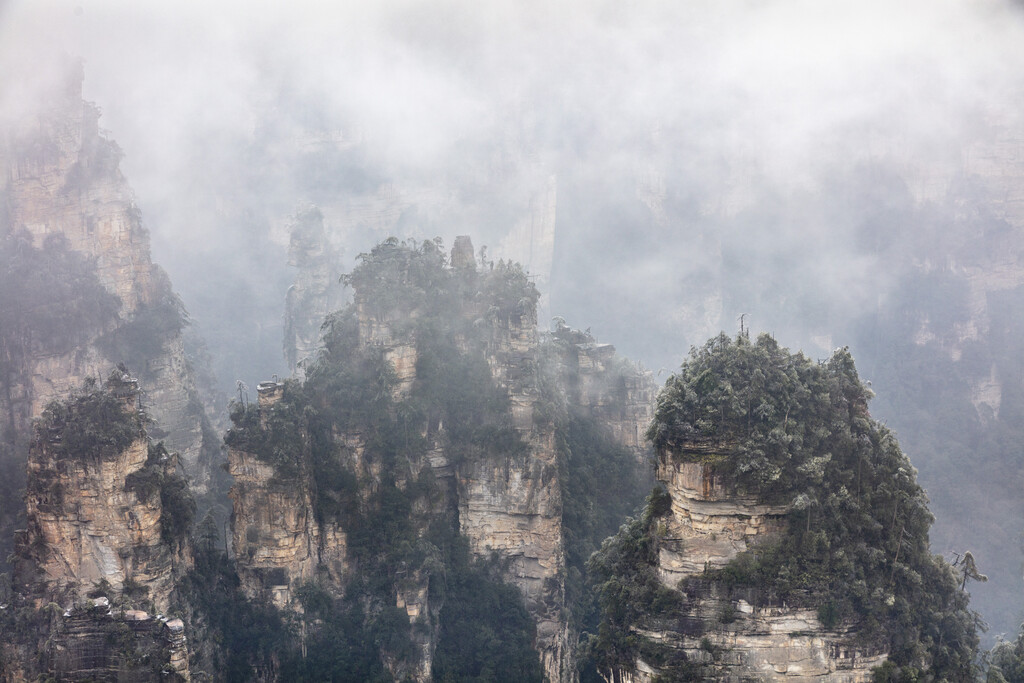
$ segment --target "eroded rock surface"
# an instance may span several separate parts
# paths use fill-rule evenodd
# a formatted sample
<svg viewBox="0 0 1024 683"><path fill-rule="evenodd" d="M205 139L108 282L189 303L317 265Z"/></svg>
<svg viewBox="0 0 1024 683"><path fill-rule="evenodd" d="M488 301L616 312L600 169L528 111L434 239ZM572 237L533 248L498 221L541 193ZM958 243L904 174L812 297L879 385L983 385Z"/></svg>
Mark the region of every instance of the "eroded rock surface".
<svg viewBox="0 0 1024 683"><path fill-rule="evenodd" d="M758 503L755 497L740 496L733 491L705 464L678 461L667 453L658 458L657 477L672 497L672 508L659 549L659 569L664 583L671 588L677 587L679 581L711 569L719 569L766 535L782 530L788 506L772 506Z"/></svg>
<svg viewBox="0 0 1024 683"><path fill-rule="evenodd" d="M764 505L754 497L741 495L706 464L686 460L666 451L658 454L657 478L671 496L671 510L658 525L658 574L666 588L683 591L683 604L680 619L669 628L641 627L633 630L651 641L682 653L688 661L702 666L705 678L724 681L785 680L796 682L860 683L872 680L871 669L885 662L887 653L878 649L856 645L856 633L848 623L827 629L819 619L817 610L784 605L755 605L756 598L745 599L724 591L712 581L699 578L707 571L723 568L738 555L784 531L789 505ZM642 658L635 660L633 670L611 672L616 683L652 683L661 672ZM687 454L710 458L728 453L728 444L693 443Z"/></svg>
<svg viewBox="0 0 1024 683"><path fill-rule="evenodd" d="M166 274L151 261L149 236L131 190L119 167L122 151L99 129L99 108L82 100L82 66L69 64L67 79L42 102L36 115L0 139L0 192L5 198L5 209L0 214L0 236L26 231L38 248L49 236L63 235L71 249L95 260L95 272L100 284L118 299L118 318L67 352L47 352L35 346L10 376L0 379L11 387L0 394L4 415L18 417L7 427L25 435L30 420L51 400L64 397L87 377L102 378L124 358L100 341L141 314L174 298ZM154 350L139 350L141 367L131 368L140 378L153 417L166 434L167 446L181 454L183 466L199 494L207 492L212 464L203 457L202 430L205 417L179 331L159 339Z"/></svg>
<svg viewBox="0 0 1024 683"><path fill-rule="evenodd" d="M352 342L371 357L382 359L393 380L390 396L400 413L406 400L432 416L432 406L419 404L429 371L437 374L438 353L458 354L489 377L471 382L493 382L507 401L507 412L496 421L517 435L515 448L483 446L469 455L448 438L452 428L438 412L421 426L426 449L392 454L402 465L389 471L400 491L425 477L435 492L430 500L419 499L411 512L414 532L425 544L430 523L445 514L467 541L471 555L486 562L496 557L505 581L518 588L537 629L534 645L549 681L570 680L574 674L574 637L568 625L565 580L566 555L563 522L563 470L556 431L549 401L610 424L611 437L639 456L647 453L640 436L653 409L655 391L651 375L617 359L611 346L562 344L552 353L538 333L535 292L522 272L500 263L498 272L479 271L470 239L457 238L448 270L454 284L440 312L433 293L415 280L404 290L380 283L382 276L375 271L365 289L375 291L380 301L354 285ZM291 585L314 578L339 594L354 569L343 524L318 515L307 472L284 473L270 464L272 453L254 454L232 447L228 453L234 485L234 547L243 584L250 595L268 595L284 608L299 609ZM395 583L394 605L403 610L414 627L412 636L418 655L410 668L383 659L394 675L430 680L442 601L429 586L437 565L402 568ZM368 435L358 424L337 423L330 437L360 484L358 495L365 504L382 485L382 462L369 454ZM411 252L398 243L382 245L379 266L398 280L423 264L404 260ZM259 416L251 421L266 426L284 390L276 381L260 384ZM573 386L546 396L545 381ZM452 334L438 341L434 324ZM259 450L258 442L246 437L247 448Z"/></svg>
<svg viewBox="0 0 1024 683"><path fill-rule="evenodd" d="M26 595L43 595L49 600L72 601L83 599L104 583L115 593L128 589L128 585L145 590L148 601L160 612L168 608L176 577L190 565L190 557L182 543L172 544L162 532L163 503L158 478L143 484L140 476L149 464L148 474L155 478L174 476L174 457L155 464L151 459L149 437L141 430L126 448L106 457L85 453L61 453L56 447L68 436L58 428L39 429L30 451L28 490L26 498L28 527L23 536L19 554L23 557L20 579L28 584ZM138 396L133 388L121 399L125 411L136 412Z"/></svg>
<svg viewBox="0 0 1024 683"><path fill-rule="evenodd" d="M159 447L153 448L139 416L137 382L124 375L116 382L68 400L62 409L50 408L37 427L28 462L27 529L20 534L15 577L18 593L9 608L20 610L17 633L3 643L8 653L10 681L35 680L37 675L55 676L59 680L147 680L152 676L168 680L190 680L189 661L184 622L166 616L178 581L191 566L191 554L182 536L188 529L168 534L172 513L163 486L176 483L178 492L186 485L176 475L177 458ZM175 499L187 516L192 497ZM128 429L127 445L116 447L116 443ZM91 401L91 397L107 398L107 391L113 395L106 402Z"/></svg>

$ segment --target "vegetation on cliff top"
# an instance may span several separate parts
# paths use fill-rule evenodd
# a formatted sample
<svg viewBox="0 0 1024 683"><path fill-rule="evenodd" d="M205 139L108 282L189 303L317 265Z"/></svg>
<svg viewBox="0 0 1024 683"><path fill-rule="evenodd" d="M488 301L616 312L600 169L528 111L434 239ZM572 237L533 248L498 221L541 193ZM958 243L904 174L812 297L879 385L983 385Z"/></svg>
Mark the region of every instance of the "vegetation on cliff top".
<svg viewBox="0 0 1024 683"><path fill-rule="evenodd" d="M890 431L870 418L866 407L871 392L859 381L850 352L842 349L822 364L789 352L765 334L753 342L741 335L734 341L723 335L692 351L680 373L672 377L663 389L649 436L666 456L705 462L743 491L767 501L790 504L787 532L740 555L724 568L701 577L767 602L815 606L826 628L842 623L855 625L859 640L887 649L891 663L878 673L884 680L963 680L970 677L977 644L976 619L950 565L929 552L928 531L932 521L924 491L916 482L915 471ZM625 624L647 615L620 615L627 608L614 588L627 574L614 568L624 563L635 573L640 562L624 553L630 532L626 529L592 561L601 593L608 596L602 628L618 634L611 642L629 642ZM692 448L710 442L714 449Z"/></svg>
<svg viewBox="0 0 1024 683"><path fill-rule="evenodd" d="M36 439L56 457L89 461L97 461L115 457L137 440L145 437L145 415L140 411L128 408L122 397L114 394L123 388L130 393L125 395L134 401L136 392L127 387L122 370L114 370L103 389L98 388L94 379L88 378L83 390L76 392L67 400L56 400L49 403L35 424Z"/></svg>
<svg viewBox="0 0 1024 683"><path fill-rule="evenodd" d="M286 382L282 398L270 410L236 404L225 442L274 466L277 485L306 487L312 492L316 516L321 523L340 523L347 536L347 554L351 569L342 595L305 588L318 622L311 625L314 640L325 648L317 664L305 659L294 672L311 680L323 675L336 680L325 654L352 646L352 640L330 636L342 624L355 629L378 665L360 665L371 678L385 660L401 668L416 659L415 628L436 628L438 635L434 675L441 680L540 680L541 668L532 644L536 634L517 590L506 585L492 566L470 560L465 541L458 535L456 512L445 507L445 487L426 463L427 450L435 443L442 446L451 464L522 457L528 449L512 425L508 392L495 384L483 352L498 327L531 312L537 293L519 268L502 264L493 271L452 270L438 242L406 243L388 240L361 257L361 263L345 280L356 289L356 304L329 316L324 325L324 349L308 370L305 384ZM358 312L389 326L391 334L415 345L417 377L407 392L396 391L398 378L382 347L360 341ZM411 628L405 612L394 607L395 592L417 575L425 578L432 604L443 605L438 613L423 615L424 623ZM356 436L362 447L358 460L337 434Z"/></svg>
<svg viewBox="0 0 1024 683"><path fill-rule="evenodd" d="M472 467L479 462L501 464L528 456L529 448L512 422L508 388L495 382L486 353L501 347L507 335L533 330L537 291L518 265L500 263L484 269L450 268L438 242L402 243L390 239L367 253L346 281L356 288L355 304L326 318L323 349L303 384L285 382L282 398L269 410L236 404L225 442L274 466L276 485L309 487L321 523L338 522L345 531L351 571L342 596L317 584L303 587L309 631L323 651L303 661L297 676L333 678L328 654L341 647L338 661L350 661L355 638L371 651L374 665L361 658L358 669L373 679L382 661L399 662L416 657L413 645L422 629L433 629L438 640L432 669L435 681L541 680L542 670L535 650L536 628L519 591L505 582L508 569L498 558L473 560L459 531L451 480L437 478L426 462L427 450L439 445L452 468ZM577 623L596 622L597 607L585 585L585 561L641 497L634 454L616 445L598 421L570 407L565 386L557 386L575 342L563 332L538 359L530 355L519 369L508 367L507 383L537 382L546 406L534 420L554 430L561 487L567 568L566 589L571 618ZM427 583L429 603L438 609L411 626L403 611L396 616L393 596L414 577ZM416 349L416 377L406 391L398 391L398 376L383 352L399 339ZM385 325L390 344L379 346L360 338L368 323ZM337 434L357 437L363 448L358 459ZM330 634L346 623L348 638ZM539 475L550 479L556 474L547 468Z"/></svg>
<svg viewBox="0 0 1024 683"><path fill-rule="evenodd" d="M820 484L833 459L839 467L867 457L867 445L859 439L872 431L867 405L871 392L860 383L848 351L837 352L826 364L814 363L800 353L792 354L765 334L752 343L742 335L734 342L723 334L691 352L679 373L670 377L658 399L657 411L647 435L659 451L666 451L679 459L708 462L713 469L742 490L765 499L788 501L794 491L804 491ZM853 480L855 489L864 489L864 481Z"/></svg>

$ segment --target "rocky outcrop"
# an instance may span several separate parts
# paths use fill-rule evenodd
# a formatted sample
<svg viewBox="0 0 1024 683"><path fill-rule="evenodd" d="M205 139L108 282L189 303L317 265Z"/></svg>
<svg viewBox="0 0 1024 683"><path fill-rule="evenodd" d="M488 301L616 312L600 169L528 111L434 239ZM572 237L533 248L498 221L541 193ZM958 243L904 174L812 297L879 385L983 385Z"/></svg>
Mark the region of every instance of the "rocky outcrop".
<svg viewBox="0 0 1024 683"><path fill-rule="evenodd" d="M45 444L40 444L32 451L29 464L30 490L35 492L42 482L47 482L44 496L30 495L27 499L29 526L27 540L28 546L42 549L38 556L38 565L49 593L59 595L69 590L81 597L105 579L117 592L130 580L148 586L157 609L166 609L173 586L172 556L160 539L160 501L157 495L144 502L125 486L127 476L142 469L147 459L148 444L145 438L138 440L113 460L97 462L59 460L54 458Z"/></svg>
<svg viewBox="0 0 1024 683"><path fill-rule="evenodd" d="M282 609L295 608L292 586L298 582L311 580L320 572L326 571L329 579L339 587L346 572L346 534L336 523L322 523L316 520L311 490L300 480L292 480L276 474L273 467L259 460L256 456L234 448L228 448L228 466L235 483L229 495L232 501L232 543L243 588L250 597L266 599ZM262 411L269 411L280 398L281 385L274 381L258 385L259 404Z"/></svg>
<svg viewBox="0 0 1024 683"><path fill-rule="evenodd" d="M12 603L14 634L4 642L3 680L34 680L40 674L62 680L190 680L188 651L183 620L149 613L131 606L167 613L177 581L191 565L191 556L184 539L192 503L184 482L176 474L177 458L159 447L152 447L143 427L137 380L114 375L104 389L89 389L49 408L37 424L28 462L27 530L20 532L15 567L16 594Z"/></svg>
<svg viewBox="0 0 1024 683"><path fill-rule="evenodd" d="M672 499L671 515L667 519L659 548L659 568L663 582L670 588L675 588L680 580L722 567L766 536L782 530L788 506L772 506L759 503L754 497L740 496L705 464L679 461L670 454L663 454L658 459L657 478L666 488Z"/></svg>
<svg viewBox="0 0 1024 683"><path fill-rule="evenodd" d="M482 460L465 463L457 472L460 531L468 538L472 552L482 558L494 553L510 561L509 580L522 591L527 607L537 625L537 645L545 672L551 681L561 681L572 669L572 647L565 616L564 555L561 490L553 426L534 419L539 396L535 389L539 344L535 307L529 307L515 315L492 319L486 356L496 383L508 391L513 424L530 447L526 458L493 462Z"/></svg>
<svg viewBox="0 0 1024 683"><path fill-rule="evenodd" d="M313 392L316 411L331 402L312 388L333 382L335 367L356 382L365 371L391 389L389 412L410 416L420 432L412 447L383 446L362 418L337 421L321 436L334 442L330 454L359 481L358 491L344 490L344 505L364 510L364 524L374 523L376 491L393 486L399 491L429 489L430 495L410 495L410 535L403 543L420 549L431 560L399 560L390 583L395 605L408 616L416 657L394 662L382 651L385 666L398 678L430 679L445 592L442 560L430 529L440 518L467 541L469 552L519 591L537 629L533 644L549 681L572 680L575 642L568 623L563 495L565 470L555 414L581 413L611 423L610 436L639 455L643 451L641 431L652 412L655 391L650 375L616 358L611 346L562 344L553 353L537 331L536 292L526 275L511 263L480 271L468 236L456 239L448 268L432 243L422 247L389 240L366 257L372 266L349 276L355 288L352 307L329 320L330 338L354 346L353 365L315 365L303 392ZM359 545L361 535L322 511L306 455L262 447L282 424L275 416L293 415L284 422L297 424L302 413L274 413L298 407L288 385L268 381L259 386L258 414L237 407L236 426L228 436L232 488L234 549L243 585L250 596L266 596L282 607L299 610L291 584L312 579L338 596L380 551ZM450 407L438 392L453 391L447 371L470 389L471 401L494 401L482 414L511 445L483 444L469 440L448 422L467 408ZM332 340L326 358L351 352ZM549 386L573 384L568 391ZM396 558L410 555L388 549Z"/></svg>
<svg viewBox="0 0 1024 683"><path fill-rule="evenodd" d="M764 603L763 596L743 596L702 578L706 571L720 569L743 552L784 531L789 505L765 505L754 497L741 495L704 461L727 455L729 444L695 442L684 448L686 459L665 450L658 455L657 478L671 496L671 510L658 524L658 574L665 587L683 592L682 610L676 623L659 628L657 624L634 628L634 633L683 655L687 661L701 666L705 680L741 681L758 680L827 681L837 683L859 683L872 680L871 669L886 661L886 651L857 643L855 630L847 623L828 628L821 623L816 609ZM660 670L641 658L634 662L634 670L613 672L616 682L649 683L657 679Z"/></svg>
<svg viewBox="0 0 1024 683"><path fill-rule="evenodd" d="M14 385L0 393L5 415L21 415L18 424L6 425L27 434L29 419L51 400L62 397L89 377L104 377L115 364L126 360L119 349L100 342L125 324L144 325L141 315L175 299L166 276L151 260L149 238L130 188L118 167L122 151L99 130L99 108L82 100L82 69L77 65L69 65L66 80L45 99L36 115L0 137L0 193L5 200L0 216L0 236L27 230L38 247L50 236L63 235L71 249L94 260L97 279L118 300L118 318L66 352L49 352L35 347L4 382ZM211 463L204 460L202 446L203 410L196 394L193 373L184 355L179 320L177 328L159 336L154 349L133 349L139 366L131 369L139 375L153 417L166 434L168 445L181 454L183 466L198 492L204 493L209 483Z"/></svg>
<svg viewBox="0 0 1024 683"><path fill-rule="evenodd" d="M562 532L561 497L553 432L529 435L530 455L521 460L498 463L479 461L467 464L458 470L459 514L460 530L469 540L471 551L483 559L494 553L510 561L509 580L521 590L528 609L537 624L537 644L545 671L551 681L560 681L571 669L571 645L565 619L564 568L564 541Z"/></svg>
<svg viewBox="0 0 1024 683"><path fill-rule="evenodd" d="M547 346L555 350L559 366L555 371L566 394L566 401L606 427L615 441L632 451L643 468L648 468L653 454L644 434L653 417L659 387L651 372L617 355L613 345L596 341L590 333L573 330L559 321L556 329L546 341Z"/></svg>
<svg viewBox="0 0 1024 683"><path fill-rule="evenodd" d="M59 429L40 429L30 451L28 489L26 500L28 527L21 540L22 580L27 582L25 594L47 596L48 600L71 601L84 598L99 586L107 585L112 592L142 589L155 610L167 610L176 577L190 562L184 548L171 548L162 531L163 506L159 478L174 475L174 458L157 463L151 461L148 435L142 432L126 447L109 457L97 457L84 453L59 453L56 447L68 436ZM138 392L133 390L124 397L127 411L137 411ZM148 465L155 479L144 482L138 479Z"/></svg>
<svg viewBox="0 0 1024 683"><path fill-rule="evenodd" d="M885 662L887 654L867 647L857 647L851 644L853 633L847 629L832 630L822 627L815 610L784 607L755 607L744 600L722 598L709 588L707 592L688 604L688 626L690 630L637 630L653 642L662 643L685 653L689 660L703 666L705 680L734 681L761 680L784 680L794 682L864 683L872 680L871 669ZM654 680L658 669L638 659L635 671L622 679L640 683Z"/></svg>

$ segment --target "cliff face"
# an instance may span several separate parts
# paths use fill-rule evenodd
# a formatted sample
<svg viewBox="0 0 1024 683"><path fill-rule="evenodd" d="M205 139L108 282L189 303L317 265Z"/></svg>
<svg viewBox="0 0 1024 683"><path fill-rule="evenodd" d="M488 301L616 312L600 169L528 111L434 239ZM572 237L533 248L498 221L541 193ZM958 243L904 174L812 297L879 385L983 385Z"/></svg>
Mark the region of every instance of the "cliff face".
<svg viewBox="0 0 1024 683"><path fill-rule="evenodd" d="M486 355L494 380L509 393L512 423L529 447L529 454L521 459L511 458L504 461L470 460L457 470L460 532L469 539L471 551L479 557L487 557L493 552L509 561L509 580L522 591L527 608L537 625L537 645L545 672L552 681L562 680L572 669L572 645L565 616L565 561L562 522L562 502L553 425L535 421L538 347L535 307L518 315L493 322Z"/></svg>
<svg viewBox="0 0 1024 683"><path fill-rule="evenodd" d="M102 377L118 362L127 361L139 375L154 419L167 433L167 444L180 453L185 470L200 493L206 492L211 464L202 461L202 425L205 418L197 398L192 371L185 358L180 330L184 320L164 272L150 260L149 238L127 182L118 167L122 152L99 131L99 110L81 99L82 68L72 66L63 87L51 94L33 120L18 130L9 130L0 145L0 193L5 201L0 216L0 236L26 232L41 249L50 237L63 236L69 249L94 261L97 281L116 298L117 315L68 349L51 350L32 344L5 374L6 391L0 393L9 430L27 434L28 422L52 399L62 397L89 377ZM155 339L143 349L137 342L142 332Z"/></svg>
<svg viewBox="0 0 1024 683"><path fill-rule="evenodd" d="M659 549L659 569L665 586L672 588L682 579L697 575L708 569L719 569L767 535L781 531L785 525L784 516L790 507L759 504L755 497L740 495L713 472L709 466L690 462L680 462L663 452L658 459L656 479L665 487L672 499L671 515L665 520L666 527Z"/></svg>
<svg viewBox="0 0 1024 683"><path fill-rule="evenodd" d="M659 387L652 373L616 355L616 348L610 344L597 342L590 333L572 330L558 319L556 330L549 335L546 341L558 366L556 372L560 389L564 391L566 403L607 427L615 442L631 450L644 470L649 466L653 454L645 437L645 430L652 420Z"/></svg>
<svg viewBox="0 0 1024 683"><path fill-rule="evenodd" d="M156 618L138 610L111 611L104 597L66 612L56 625L41 655L43 669L59 681L168 680L178 682L191 681L191 675L188 664L188 649L182 621L177 619Z"/></svg>
<svg viewBox="0 0 1024 683"><path fill-rule="evenodd" d="M636 631L655 642L683 653L689 661L702 665L706 676L716 680L777 679L804 681L864 682L872 680L871 669L886 661L886 653L876 648L853 645L856 632L846 626L826 628L819 619L817 610L779 605L757 606L718 587L715 583L698 581L687 586L680 628L667 629L641 628ZM761 505L755 497L741 495L708 465L691 462L681 462L665 451L658 456L657 478L671 496L671 510L660 524L657 565L659 577L666 587L673 590L684 585L686 580L725 566L740 554L784 531L789 505ZM636 671L622 679L637 682L654 681L659 670L641 659L635 663ZM716 448L694 445L703 455L714 457Z"/></svg>
<svg viewBox="0 0 1024 683"><path fill-rule="evenodd" d="M228 448L228 466L234 482L230 495L233 505L231 530L233 549L244 591L250 596L268 600L281 609L293 607L292 585L315 578L319 572L326 572L329 582L341 586L346 572L346 535L337 523L324 523L316 519L312 494L303 480L291 480L277 476L275 469L252 454L233 448ZM269 411L280 396L281 384L265 383L259 386L259 409Z"/></svg>
<svg viewBox="0 0 1024 683"><path fill-rule="evenodd" d="M18 591L11 603L5 651L0 672L4 680L23 681L44 674L63 680L124 680L133 676L146 678L158 675L175 680L190 680L184 622L131 607L167 613L177 581L192 564L186 537L194 507L185 483L175 472L176 457L150 444L139 407L137 381L114 374L105 389L88 388L64 402L51 404L37 424L28 463L27 528L19 537L15 579Z"/></svg>
<svg viewBox="0 0 1024 683"><path fill-rule="evenodd" d="M29 458L29 491L44 493L27 497L29 527L26 542L29 547L46 548L36 558L49 592L56 595L70 590L81 598L103 579L115 590L120 591L128 579L150 587L154 604L158 610L166 610L170 593L173 589L172 555L161 542L159 496L144 502L139 500L135 492L126 490L126 477L142 469L147 461L147 439L141 438L112 460L95 463L68 461L54 457L45 444L37 444Z"/></svg>
<svg viewBox="0 0 1024 683"><path fill-rule="evenodd" d="M566 467L556 415L577 412L615 423L608 437L621 445L624 467L634 467L629 455L644 452L639 443L640 422L652 413L653 390L650 376L614 359L613 349L545 345L537 331L535 290L520 270L509 265L479 272L469 238L458 238L447 268L429 243L422 247L385 243L367 257L367 270L348 276L356 289L350 317L329 317L324 355L312 367L304 385L261 383L257 411L238 407L228 439L233 501L233 542L243 585L250 596L268 596L283 607L298 609L295 585L315 581L340 595L385 555L389 558L379 570L390 581L386 600L409 620L414 656L382 654L390 673L428 681L434 674L435 654L443 639L454 568L444 569L452 538L463 538L478 567L493 567L498 580L515 587L536 630L532 644L549 681L572 680L576 636L569 630L566 588L566 534L563 514ZM373 521L408 503L408 511L378 527ZM370 526L381 528L381 537L365 538ZM316 423L340 412L328 428ZM454 537L438 531L450 524Z"/></svg>
<svg viewBox="0 0 1024 683"><path fill-rule="evenodd" d="M98 455L75 446L73 453L66 449L81 442L82 422L93 419L72 407L69 417L58 413L48 416L40 425L30 451L28 489L26 500L28 527L21 540L22 578L30 583L26 594L42 594L58 601L83 599L102 582L110 585L109 591L122 592L141 587L155 610L167 610L176 577L188 566L190 560L184 545L169 534L171 511L165 509L164 482L175 477L173 460L162 451L152 451L147 434L140 429L126 445L111 446ZM131 429L138 396L132 384L118 404L129 416L122 418ZM104 423L84 429L103 428ZM89 401L89 395L77 401Z"/></svg>
<svg viewBox="0 0 1024 683"><path fill-rule="evenodd" d="M783 680L798 683L806 682L863 683L873 680L871 669L885 663L887 654L868 647L856 647L850 644L855 633L848 630L827 629L820 623L815 610L784 607L755 607L743 600L724 598L710 591L688 603L688 626L695 630L692 636L678 630L640 630L636 632L685 655L690 661L703 666L703 680L739 681L752 680ZM617 673L620 682L645 683L658 679L659 669L640 659L635 662L635 671Z"/></svg>
<svg viewBox="0 0 1024 683"><path fill-rule="evenodd" d="M630 521L593 556L589 564L601 595L602 622L592 637L593 664L605 678L651 681L661 678L732 680L781 679L843 681L891 680L906 675L965 680L971 678L978 639L963 586L968 570L950 566L929 549L927 498L892 433L871 419L867 406L872 392L860 381L849 350L839 349L824 363L783 348L770 336L729 338L722 334L696 349L662 390L648 435L658 450L657 478L662 487L652 493L642 515ZM952 630L939 639L928 638L939 623Z"/></svg>

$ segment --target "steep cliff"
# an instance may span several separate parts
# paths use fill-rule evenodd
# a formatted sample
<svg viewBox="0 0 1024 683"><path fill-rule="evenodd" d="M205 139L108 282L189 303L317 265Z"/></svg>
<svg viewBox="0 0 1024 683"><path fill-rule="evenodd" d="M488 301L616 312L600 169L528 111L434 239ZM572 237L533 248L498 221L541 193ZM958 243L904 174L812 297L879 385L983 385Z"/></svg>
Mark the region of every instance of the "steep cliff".
<svg viewBox="0 0 1024 683"><path fill-rule="evenodd" d="M756 496L742 495L715 473L710 465L697 462L677 461L670 457L659 457L656 478L669 494L672 502L671 515L666 517L659 552L659 571L666 586L675 587L680 580L711 570L721 569L741 553L753 548L759 539L781 532L785 526L784 518L791 506L762 504ZM700 456L728 457L728 450L723 448L718 452L701 449Z"/></svg>
<svg viewBox="0 0 1024 683"><path fill-rule="evenodd" d="M322 362L311 367L304 390L331 425L331 444L317 444L319 426L294 393L281 399L282 386L262 385L257 413L237 412L228 440L234 486L234 539L240 574L253 593L275 590L283 606L289 601L290 586L319 579L338 594L363 572L379 565L387 577L380 609L401 609L404 618L426 626L410 639L414 649L380 654L393 675L429 679L443 621L444 590L438 565L422 554L450 553L451 539L463 534L471 554L485 558L496 552L538 623L537 646L556 678L565 656L565 625L558 615L563 600L559 489L555 477L553 438L534 433L529 362L537 346L530 287L520 272L508 270L487 279L466 263L457 272L441 269L444 259L432 242L422 251L394 244L381 245L353 275L356 295L350 318L334 318L327 330L327 346ZM394 504L410 511L401 535L413 548L389 547L388 538L367 538L368 529L393 524ZM486 287L510 287L503 302ZM359 392L373 392L368 405L359 400ZM468 287L480 288L475 300Z"/></svg>
<svg viewBox="0 0 1024 683"><path fill-rule="evenodd" d="M722 335L695 351L662 392L649 435L658 449L658 483L645 511L602 547L589 565L601 595L603 622L588 644L591 661L607 680L651 681L661 674L685 680L767 678L843 681L899 680L898 676L968 677L977 641L973 616L966 608L967 598L949 565L929 553L927 531L932 520L911 466L891 434L870 419L866 407L868 397L845 350L820 365L782 349L769 337L728 339Z"/></svg>
<svg viewBox="0 0 1024 683"><path fill-rule="evenodd" d="M115 371L105 389L87 388L67 401L49 403L37 425L29 459L28 494L26 500L28 525L19 550L23 593L58 601L81 599L101 583L116 591L140 590L155 610L166 611L175 580L189 564L187 534L195 506L184 482L175 470L177 460L162 447L150 444L140 407L137 381Z"/></svg>
<svg viewBox="0 0 1024 683"><path fill-rule="evenodd" d="M469 238L458 238L449 261L434 242L378 244L346 279L355 291L352 306L328 317L320 357L308 366L305 383L261 383L257 406L236 406L227 439L234 490L233 539L239 574L249 596L267 596L289 610L309 610L310 585L335 597L335 612L349 610L343 601L360 594L368 607L361 620L373 630L385 619L402 636L379 648L379 659L392 676L422 679L471 676L502 663L521 680L570 680L574 675L575 634L569 618L579 594L582 561L636 501L638 419L651 411L650 377L603 350L601 365L588 360L588 349L563 341L542 343L536 325L537 292L520 268L506 263L479 270ZM598 425L600 411L615 415L619 431ZM485 638L490 629L504 636Z"/></svg>
<svg viewBox="0 0 1024 683"><path fill-rule="evenodd" d="M22 292L22 282L4 280L5 295L22 300L27 313L18 320L6 320L0 341L4 348L1 401L5 418L4 431L7 443L23 442L30 417L40 414L46 404L80 386L86 377L104 377L113 365L125 361L137 373L151 413L173 450L180 452L184 469L200 494L207 490L210 474L209 450L203 455L203 426L205 418L183 347L181 331L188 319L164 272L150 260L149 238L129 187L118 167L122 152L99 128L99 109L82 100L82 66L69 64L64 82L43 98L35 114L0 136L0 235L9 245L28 243L5 253L8 270L49 257L31 252L68 252L88 266L93 278L112 298L112 307L94 297L90 300L69 286L67 270L37 268L30 275L39 288ZM43 303L46 289L68 288L78 304L92 304L98 314L78 326ZM66 343L46 343L54 334L67 336Z"/></svg>
<svg viewBox="0 0 1024 683"><path fill-rule="evenodd" d="M633 452L639 464L646 470L653 453L645 436L645 432L653 417L657 394L659 387L652 373L617 355L614 345L598 342L590 332L571 329L561 318L555 318L555 329L544 337L544 360L548 365L546 375L552 379L551 392L558 393L563 403L576 409L607 428L615 442Z"/></svg>
<svg viewBox="0 0 1024 683"><path fill-rule="evenodd" d="M128 672L165 672L188 680L188 656L182 620L150 617L148 611L167 613L177 583L192 564L188 533L195 507L185 481L176 473L177 460L161 444L153 445L146 434L137 381L116 370L103 389L88 385L67 400L50 402L37 422L28 463L27 528L19 539L15 580L17 590L8 615L11 638L4 640L18 665L4 672L5 680L23 680L27 672L48 673L62 680L117 680ZM30 654L35 637L45 642L38 659Z"/></svg>
<svg viewBox="0 0 1024 683"><path fill-rule="evenodd" d="M314 498L315 490L307 485L309 473L297 472L292 476L280 476L273 466L251 453L235 448L228 448L228 466L234 482L230 495L233 504L232 523L232 542L243 588L247 594L264 599L283 609L293 605L291 590L292 584L311 581L324 571L332 584L340 585L345 574L346 536L338 524L317 518ZM262 415L267 416L284 392L283 385L269 381L258 386L258 406Z"/></svg>

